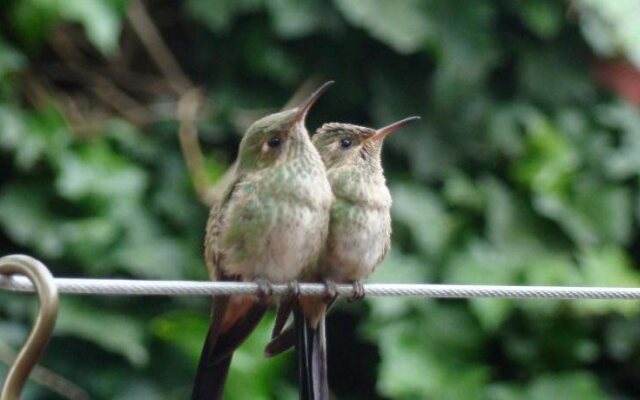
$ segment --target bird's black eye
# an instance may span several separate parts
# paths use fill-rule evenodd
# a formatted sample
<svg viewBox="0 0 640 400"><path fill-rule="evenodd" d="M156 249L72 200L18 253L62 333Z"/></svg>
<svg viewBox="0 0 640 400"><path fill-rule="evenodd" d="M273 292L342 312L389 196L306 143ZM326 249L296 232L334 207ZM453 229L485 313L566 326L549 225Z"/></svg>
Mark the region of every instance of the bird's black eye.
<svg viewBox="0 0 640 400"><path fill-rule="evenodd" d="M276 136L277 137L272 137L267 143L267 144L270 148L274 148L278 147L281 143L281 142L280 138Z"/></svg>
<svg viewBox="0 0 640 400"><path fill-rule="evenodd" d="M349 139L345 139L347 138L340 140L340 146L345 149L351 147L352 143L353 142Z"/></svg>

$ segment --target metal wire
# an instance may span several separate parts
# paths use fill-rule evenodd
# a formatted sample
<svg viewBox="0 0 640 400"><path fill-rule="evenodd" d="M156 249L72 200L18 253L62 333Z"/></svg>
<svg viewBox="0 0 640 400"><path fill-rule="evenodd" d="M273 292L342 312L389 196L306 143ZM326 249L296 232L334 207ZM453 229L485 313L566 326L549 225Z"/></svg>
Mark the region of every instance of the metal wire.
<svg viewBox="0 0 640 400"><path fill-rule="evenodd" d="M640 288L596 287L519 286L476 285L423 284L365 284L364 289L367 296L403 296L437 298L460 298L563 299L567 300L578 299L605 299L636 300L640 299ZM80 279L56 278L55 282L61 294L90 295L122 295L151 296L155 295L184 296L243 294L258 294L258 285L254 283L227 282L135 280L105 279ZM34 288L28 279L20 276L0 276L0 289L18 292L33 292ZM326 288L321 284L300 284L300 291L302 295L320 296L325 294ZM353 296L354 288L350 285L337 285L338 294L344 296ZM275 295L286 295L290 290L287 285L277 284L272 286Z"/></svg>
<svg viewBox="0 0 640 400"><path fill-rule="evenodd" d="M365 296L402 296L436 298L483 298L540 299L603 299L636 300L640 299L640 288L598 287L519 286L478 285L425 284L363 284ZM203 295L258 294L259 290L257 283L237 282L182 281L102 279L55 278L54 281L59 293L81 295L123 295L146 296L196 296ZM4 275L0 273L0 289L17 292L35 292L35 287L27 277L15 275ZM327 288L324 284L305 283L299 285L301 295L321 296L326 294ZM336 285L337 293L342 296L354 296L355 288L351 285ZM284 295L290 293L291 289L287 284L273 284L272 288L275 295ZM0 264L5 264L17 257L29 261L40 263L31 257L19 255L0 258Z"/></svg>

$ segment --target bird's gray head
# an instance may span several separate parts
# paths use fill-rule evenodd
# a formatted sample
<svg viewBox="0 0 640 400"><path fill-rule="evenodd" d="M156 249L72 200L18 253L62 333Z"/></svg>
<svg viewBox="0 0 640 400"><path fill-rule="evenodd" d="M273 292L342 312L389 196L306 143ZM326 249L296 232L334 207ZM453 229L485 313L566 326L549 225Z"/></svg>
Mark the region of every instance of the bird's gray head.
<svg viewBox="0 0 640 400"><path fill-rule="evenodd" d="M348 165L379 166L381 149L384 138L412 121L419 120L419 117L410 117L376 130L366 127L343 123L327 123L321 126L312 137L312 141L318 150L327 169Z"/></svg>
<svg viewBox="0 0 640 400"><path fill-rule="evenodd" d="M292 149L297 145L309 141L309 135L304 124L307 113L320 96L332 85L334 81L329 81L324 84L299 106L293 109L269 115L258 120L249 127L240 144L239 156L239 167L244 170L257 170L278 164L287 160L292 156Z"/></svg>

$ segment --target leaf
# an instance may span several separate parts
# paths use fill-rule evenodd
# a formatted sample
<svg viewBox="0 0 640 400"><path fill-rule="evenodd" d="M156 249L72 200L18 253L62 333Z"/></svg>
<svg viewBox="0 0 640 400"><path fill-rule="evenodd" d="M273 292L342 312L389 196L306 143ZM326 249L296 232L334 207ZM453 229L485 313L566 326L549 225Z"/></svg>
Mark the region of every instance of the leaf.
<svg viewBox="0 0 640 400"><path fill-rule="evenodd" d="M60 14L63 19L80 23L84 28L90 42L105 55L111 55L116 51L119 38L122 20L122 16L117 13L110 0L65 0L63 4L59 9Z"/></svg>
<svg viewBox="0 0 640 400"><path fill-rule="evenodd" d="M119 234L118 227L116 223L102 216L91 217L65 221L60 223L59 231L66 244L65 249L66 253L72 255L87 266L93 264L98 260L107 258L111 250L112 244L116 242Z"/></svg>
<svg viewBox="0 0 640 400"><path fill-rule="evenodd" d="M297 82L300 78L301 73L300 68L299 61L293 57L281 46L265 37L247 43L246 47L247 57L249 62L248 65L252 71L258 75L264 75L274 80L283 84L291 84Z"/></svg>
<svg viewBox="0 0 640 400"><path fill-rule="evenodd" d="M478 211L482 210L486 205L486 197L482 191L474 181L459 171L454 171L445 179L444 196L445 200L450 204L454 206L463 207Z"/></svg>
<svg viewBox="0 0 640 400"><path fill-rule="evenodd" d="M334 0L334 4L347 20L356 26L362 27L373 37L385 43L393 48L398 52L404 54L413 53L424 47L429 39L434 38L434 24L425 6L428 2L424 2L420 0L405 0L400 2L392 0Z"/></svg>
<svg viewBox="0 0 640 400"><path fill-rule="evenodd" d="M147 185L147 177L144 171L115 152L103 141L97 141L88 146L84 146L74 153L61 157L58 164L59 170L55 184L59 194L63 197L72 200L77 200L89 196L94 196L104 198L110 198L115 195L118 202L128 198L141 196Z"/></svg>
<svg viewBox="0 0 640 400"><path fill-rule="evenodd" d="M528 123L527 133L529 137L527 156L515 164L514 173L518 181L529 186L534 193L533 204L536 211L543 215L556 221L578 245L591 245L611 242L618 243L625 243L630 239L632 207L631 193L625 188L604 181L580 168L582 162L580 154L567 135L543 117L537 116Z"/></svg>
<svg viewBox="0 0 640 400"><path fill-rule="evenodd" d="M200 357L204 340L209 324L210 315L188 311L181 311L175 310L161 315L154 318L151 325L154 334L161 339L170 343L182 351L195 365Z"/></svg>
<svg viewBox="0 0 640 400"><path fill-rule="evenodd" d="M635 0L620 0L613 2L603 2L595 0L581 0L576 3L582 20L580 26L585 37L597 53L607 57L612 57L621 53L627 56L636 67L640 67L640 46L637 39L640 35L640 6Z"/></svg>
<svg viewBox="0 0 640 400"><path fill-rule="evenodd" d="M68 335L84 339L91 342L107 351L124 356L132 365L140 367L148 363L149 355L144 342L144 330L141 322L131 317L121 314L102 309L98 309L76 300L62 299L59 316L56 325L56 335Z"/></svg>
<svg viewBox="0 0 640 400"><path fill-rule="evenodd" d="M538 229L537 222L532 214L525 204L510 191L504 184L493 178L485 178L481 183L485 192L486 202L485 218L486 222L486 235L492 243L501 248L511 248L515 251L522 251L526 253L531 253L543 246L536 236Z"/></svg>
<svg viewBox="0 0 640 400"><path fill-rule="evenodd" d="M166 398L163 394L160 389L150 382L138 381L128 381L126 387L121 388L113 400L129 400L134 399L157 400Z"/></svg>
<svg viewBox="0 0 640 400"><path fill-rule="evenodd" d="M560 199L554 196L541 196L535 199L535 207L542 214L557 221L571 238L579 245L594 245L608 243L626 243L630 237L632 207L630 193L624 188L618 188L614 186L602 187L596 183L578 181L575 197L571 199Z"/></svg>
<svg viewBox="0 0 640 400"><path fill-rule="evenodd" d="M116 3L122 3L122 0L115 2L111 0L75 0L57 1L26 0L18 2L12 9L13 22L22 39L29 47L37 49L48 39L48 35L53 26L63 20L76 22L82 25L90 42L106 55L110 55L116 50L120 33L122 18L122 6Z"/></svg>
<svg viewBox="0 0 640 400"><path fill-rule="evenodd" d="M20 40L29 50L41 47L47 36L51 27L59 18L59 1L26 0L15 2L10 9L12 24L16 31Z"/></svg>
<svg viewBox="0 0 640 400"><path fill-rule="evenodd" d="M579 262L584 286L622 287L640 287L640 274L633 266L624 251L620 247L610 246L611 247L595 248L583 251L580 255ZM621 313L625 315L637 315L640 310L640 304L633 302L609 300L601 300L597 301L576 301L571 303L579 313L590 315L600 315L612 312Z"/></svg>
<svg viewBox="0 0 640 400"><path fill-rule="evenodd" d="M495 112L489 117L488 138L497 151L509 158L514 159L522 156L525 151L525 138L522 133L522 126L528 122L535 119L539 114L537 110L528 104L518 103L507 105L502 105L496 108Z"/></svg>
<svg viewBox="0 0 640 400"><path fill-rule="evenodd" d="M25 120L24 122L25 117L19 108L9 105L0 104L0 147L5 150L17 151L21 144L23 146L26 144L22 135L26 133ZM24 166L24 162L19 163L18 164Z"/></svg>
<svg viewBox="0 0 640 400"><path fill-rule="evenodd" d="M487 370L472 361L476 350L478 335L473 330L465 316L450 309L437 307L433 303L427 317L418 320L405 318L378 326L372 332L381 352L382 362L379 370L378 387L380 393L390 398L438 398L467 399L482 398L481 389L488 379ZM449 330L455 325L459 329ZM458 351L450 351L457 346Z"/></svg>
<svg viewBox="0 0 640 400"><path fill-rule="evenodd" d="M595 377L590 373L577 371L579 372L570 372L542 375L528 385L524 398L532 400L543 400L553 398L570 398L586 400L603 400L608 398L601 390Z"/></svg>
<svg viewBox="0 0 640 400"><path fill-rule="evenodd" d="M275 30L281 37L288 38L299 38L309 34L321 28L326 24L331 24L330 18L333 16L326 12L330 9L320 2L313 0L271 0L265 2L265 6L271 17Z"/></svg>
<svg viewBox="0 0 640 400"><path fill-rule="evenodd" d="M188 12L195 18L202 20L206 25L206 26L215 31L227 29L231 21L235 11L234 0L223 0L212 3L206 0L190 0L186 3Z"/></svg>
<svg viewBox="0 0 640 400"><path fill-rule="evenodd" d="M179 279L182 275L182 266L186 257L184 248L172 238L159 235L151 235L144 238L136 238L132 236L125 236L118 249L113 252L112 256L108 261L116 265L120 266L133 275L150 279Z"/></svg>
<svg viewBox="0 0 640 400"><path fill-rule="evenodd" d="M490 100L485 97L481 89L488 78L491 70L500 60L500 47L494 44L493 26L495 15L493 6L487 2L478 3L471 0L454 0L445 2L435 2L430 14L437 23L437 46L439 54L439 61L433 79L432 101L442 115L456 115L456 121L450 125L454 127L466 124L475 125L482 119ZM472 133L467 129L459 128L467 137Z"/></svg>
<svg viewBox="0 0 640 400"><path fill-rule="evenodd" d="M24 55L15 48L6 43L0 35L0 81L6 79L8 75L16 72L23 68L26 63Z"/></svg>
<svg viewBox="0 0 640 400"><path fill-rule="evenodd" d="M426 189L411 185L393 185L392 190L393 203L392 212L395 221L405 224L411 231L414 239L422 250L427 254L437 254L443 251L454 231L455 221L446 211L442 202L436 195Z"/></svg>
<svg viewBox="0 0 640 400"><path fill-rule="evenodd" d="M625 318L617 318L605 327L605 348L608 355L618 362L627 361L631 361L636 357L637 345L637 339L640 334L640 322L635 318L631 319Z"/></svg>
<svg viewBox="0 0 640 400"><path fill-rule="evenodd" d="M574 207L593 225L593 229L597 232L600 237L601 242L608 243L628 244L631 237L633 211L631 194L627 188L618 186L608 185L602 185L595 182L583 181L578 181L576 189L575 203Z"/></svg>
<svg viewBox="0 0 640 400"><path fill-rule="evenodd" d="M544 39L549 39L558 35L563 24L563 16L564 10L561 4L553 0L528 0L520 3L515 7L518 12L525 23L535 34Z"/></svg>
<svg viewBox="0 0 640 400"><path fill-rule="evenodd" d="M53 258L62 256L64 249L64 240L60 233L54 217L46 208L46 199L42 189L27 185L13 185L4 187L0 194L0 225L13 241L24 246L31 246L37 253Z"/></svg>
<svg viewBox="0 0 640 400"><path fill-rule="evenodd" d="M158 140L148 136L143 135L134 125L124 120L116 118L112 118L105 122L104 130L104 134L110 138L118 145L118 149L120 149L136 161L140 161L151 162L163 156L162 145Z"/></svg>
<svg viewBox="0 0 640 400"><path fill-rule="evenodd" d="M622 137L619 145L614 148L610 149L610 153L603 159L607 171L611 176L617 179L623 179L640 175L640 160L637 156L640 151L640 118L636 109L629 105L621 104L604 107L598 110L597 116L600 121L605 124L608 128L622 131Z"/></svg>
<svg viewBox="0 0 640 400"><path fill-rule="evenodd" d="M596 96L595 88L592 83L592 78L588 70L577 65L581 61L580 46L533 46L522 45L518 50L516 79L519 87L518 92L522 95L540 103L549 105L555 109L565 104L571 104L575 103L582 104L595 100Z"/></svg>
<svg viewBox="0 0 640 400"><path fill-rule="evenodd" d="M201 21L210 29L215 32L219 32L227 30L236 15L242 13L255 11L262 4L262 0L220 0L213 3L207 0L189 0L185 5L190 16Z"/></svg>
<svg viewBox="0 0 640 400"><path fill-rule="evenodd" d="M571 181L579 167L580 163L579 153L574 149L566 136L550 121L545 117L539 114L532 114L526 122L527 146L527 154L523 160L515 164L515 175L517 180L530 186L534 192L549 195L553 194L559 197L564 196Z"/></svg>
<svg viewBox="0 0 640 400"><path fill-rule="evenodd" d="M49 107L40 109L36 112L28 113L15 106L4 106L0 103L0 146L13 152L16 165L24 170L30 170L42 159L51 160L61 156L65 151L71 140L66 123L57 109Z"/></svg>

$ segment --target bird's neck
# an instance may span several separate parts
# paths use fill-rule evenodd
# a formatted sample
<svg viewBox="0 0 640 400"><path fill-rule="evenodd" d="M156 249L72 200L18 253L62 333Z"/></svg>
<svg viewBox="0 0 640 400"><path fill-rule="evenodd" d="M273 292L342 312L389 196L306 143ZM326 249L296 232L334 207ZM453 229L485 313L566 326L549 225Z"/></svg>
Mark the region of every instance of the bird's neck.
<svg viewBox="0 0 640 400"><path fill-rule="evenodd" d="M356 165L345 166L328 171L328 177L335 197L344 201L362 206L385 207L388 201L389 194L382 168L379 164L377 165L365 164L367 165Z"/></svg>
<svg viewBox="0 0 640 400"><path fill-rule="evenodd" d="M316 149L313 145L306 130L307 129L297 129L291 136L286 158L287 162L293 162L291 161L301 162L305 164L323 166L322 161Z"/></svg>
<svg viewBox="0 0 640 400"><path fill-rule="evenodd" d="M298 157L303 156L305 152L309 152L309 148L313 147L308 133L304 127L300 126L295 126L290 138L288 149L288 159L292 159Z"/></svg>

